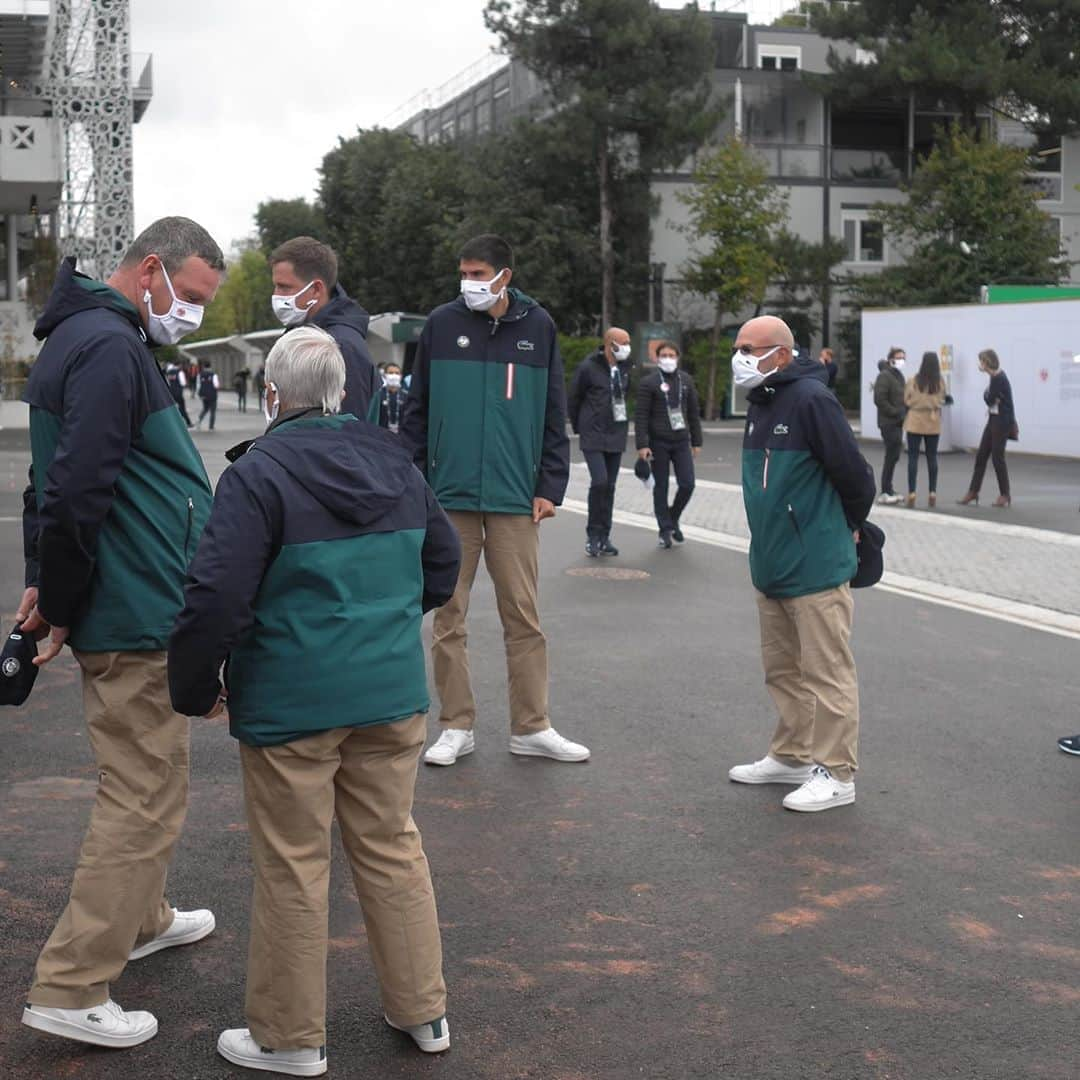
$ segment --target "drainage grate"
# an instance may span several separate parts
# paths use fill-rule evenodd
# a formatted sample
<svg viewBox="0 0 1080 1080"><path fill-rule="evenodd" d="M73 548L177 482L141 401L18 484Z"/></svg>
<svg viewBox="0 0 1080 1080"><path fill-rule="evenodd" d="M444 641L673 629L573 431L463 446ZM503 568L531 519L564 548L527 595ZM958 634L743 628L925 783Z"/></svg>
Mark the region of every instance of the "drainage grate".
<svg viewBox="0 0 1080 1080"><path fill-rule="evenodd" d="M646 571L634 569L610 567L574 567L567 570L566 574L570 576L595 578L595 579L619 581L635 581L646 580L650 578L650 574Z"/></svg>

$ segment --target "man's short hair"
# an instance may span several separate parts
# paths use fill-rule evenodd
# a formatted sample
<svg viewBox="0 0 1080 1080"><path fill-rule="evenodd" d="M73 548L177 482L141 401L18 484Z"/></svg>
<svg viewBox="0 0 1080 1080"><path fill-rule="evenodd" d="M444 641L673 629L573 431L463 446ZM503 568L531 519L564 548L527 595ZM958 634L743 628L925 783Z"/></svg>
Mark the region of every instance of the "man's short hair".
<svg viewBox="0 0 1080 1080"><path fill-rule="evenodd" d="M219 246L202 226L187 217L172 216L159 219L142 231L126 251L120 266L129 267L136 265L149 255L157 255L161 260L168 274L175 273L187 258L194 256L203 260L211 269L221 272L225 271L225 259Z"/></svg>
<svg viewBox="0 0 1080 1080"><path fill-rule="evenodd" d="M299 236L286 241L273 250L269 258L271 267L282 262L289 262L298 277L309 281L317 279L322 281L328 291L332 291L338 282L338 261L336 253L327 245L309 236Z"/></svg>
<svg viewBox="0 0 1080 1080"><path fill-rule="evenodd" d="M677 356L681 356L681 351L676 343L670 340L665 339L657 342L655 348L655 354L657 358L662 350L670 350L675 352Z"/></svg>
<svg viewBox="0 0 1080 1080"><path fill-rule="evenodd" d="M323 330L312 326L302 326L283 335L275 343L267 357L265 367L265 379L276 387L279 400L287 404L289 408L321 408L324 414L339 413L345 382L345 364L340 349L334 339Z"/></svg>
<svg viewBox="0 0 1080 1080"><path fill-rule="evenodd" d="M477 261L487 263L498 273L507 268L513 269L513 253L509 244L496 234L483 234L467 241L462 247L459 254L459 261Z"/></svg>
<svg viewBox="0 0 1080 1080"><path fill-rule="evenodd" d="M887 356L887 360L892 360L897 354L904 353L906 356L906 350L902 347L898 346L894 346L889 349Z"/></svg>
<svg viewBox="0 0 1080 1080"><path fill-rule="evenodd" d="M833 349L826 347L821 349L820 356L826 361L832 361L833 357Z"/></svg>

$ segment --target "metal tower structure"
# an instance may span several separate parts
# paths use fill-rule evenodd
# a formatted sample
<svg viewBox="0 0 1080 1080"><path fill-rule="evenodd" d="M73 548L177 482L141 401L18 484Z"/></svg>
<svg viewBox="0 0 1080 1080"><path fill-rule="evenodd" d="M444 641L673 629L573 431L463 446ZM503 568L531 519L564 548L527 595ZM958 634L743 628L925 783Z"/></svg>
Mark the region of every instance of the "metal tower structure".
<svg viewBox="0 0 1080 1080"><path fill-rule="evenodd" d="M62 254L78 256L80 270L102 279L113 272L133 238L133 94L131 68L129 0L52 0L44 77L37 95L51 102L53 115L63 122L66 156L66 171L60 205L56 215L58 245Z"/></svg>

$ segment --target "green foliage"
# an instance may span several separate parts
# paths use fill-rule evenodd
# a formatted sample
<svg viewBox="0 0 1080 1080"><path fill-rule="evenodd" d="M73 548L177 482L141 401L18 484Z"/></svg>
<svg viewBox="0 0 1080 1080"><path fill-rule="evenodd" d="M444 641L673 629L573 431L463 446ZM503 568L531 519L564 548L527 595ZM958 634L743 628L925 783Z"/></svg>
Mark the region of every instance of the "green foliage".
<svg viewBox="0 0 1080 1080"><path fill-rule="evenodd" d="M883 223L887 238L908 253L905 265L889 267L879 274L850 278L851 295L859 306L908 306L970 302L977 298L980 285L997 282L1056 283L1068 275L1068 264L1061 256L1058 237L1047 214L1036 205L1038 193L1025 183L1028 166L1024 151L982 140L954 129L920 166L906 190L908 198L904 203L876 206L874 215Z"/></svg>
<svg viewBox="0 0 1080 1080"><path fill-rule="evenodd" d="M731 379L731 368L728 362L734 350L734 339L726 335L714 341L712 334L699 334L692 339L684 355L684 366L693 377L700 391L702 387L702 380L708 380L710 372L714 372L713 381L713 391L717 405L722 406L727 400Z"/></svg>
<svg viewBox="0 0 1080 1080"><path fill-rule="evenodd" d="M326 224L320 209L302 198L288 200L272 199L260 203L255 214L256 231L260 248L268 254L285 241L300 236L311 236L326 243L327 237Z"/></svg>
<svg viewBox="0 0 1080 1080"><path fill-rule="evenodd" d="M814 315L815 306L821 311L828 310L833 288L839 282L832 271L845 258L845 245L840 241L831 237L820 243L807 242L784 228L775 235L773 255L777 265L776 276L772 284L775 294L769 305L770 312L784 319L791 328L797 342L808 345L811 339L821 328L821 322Z"/></svg>
<svg viewBox="0 0 1080 1080"><path fill-rule="evenodd" d="M588 336L580 337L559 333L558 338L558 344L567 373L572 375L584 360L602 347L602 338Z"/></svg>
<svg viewBox="0 0 1080 1080"><path fill-rule="evenodd" d="M242 253L239 258L229 264L226 278L211 304L207 307L201 327L186 340L191 342L248 333L253 331L279 327L273 314L270 299L273 289L270 271L264 251L253 248Z"/></svg>
<svg viewBox="0 0 1080 1080"><path fill-rule="evenodd" d="M1001 106L1060 135L1080 129L1080 67L1077 63L1077 44L1080 40L1080 0L862 0L857 4L820 6L813 18L814 28L827 37L850 41L875 54L877 63L862 65L830 55L829 91L836 101L878 100L915 94L924 99L941 100L961 109L965 127L972 131L976 109Z"/></svg>

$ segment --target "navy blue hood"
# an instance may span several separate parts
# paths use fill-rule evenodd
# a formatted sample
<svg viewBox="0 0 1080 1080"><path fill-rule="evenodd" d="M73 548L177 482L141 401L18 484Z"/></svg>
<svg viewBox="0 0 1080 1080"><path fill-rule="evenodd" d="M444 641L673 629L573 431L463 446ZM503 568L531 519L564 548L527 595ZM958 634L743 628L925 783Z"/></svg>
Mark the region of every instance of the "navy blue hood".
<svg viewBox="0 0 1080 1080"><path fill-rule="evenodd" d="M368 312L357 302L348 296L339 283L332 290L330 299L324 307L311 318L311 323L326 330L333 326L349 326L366 338L370 317Z"/></svg>
<svg viewBox="0 0 1080 1080"><path fill-rule="evenodd" d="M386 515L408 486L414 474L414 465L396 436L375 426L355 420L330 428L318 416L283 422L253 443L249 452L266 454L287 472L337 519L363 526Z"/></svg>
<svg viewBox="0 0 1080 1080"><path fill-rule="evenodd" d="M801 379L812 379L828 385L828 371L822 363L808 356L804 359L801 354L783 370L771 376L763 385L756 387L747 394L747 401L757 404L764 404L771 400L778 388Z"/></svg>
<svg viewBox="0 0 1080 1080"><path fill-rule="evenodd" d="M61 263L45 309L36 322L33 333L38 341L44 340L66 319L80 312L98 309L113 311L128 320L146 340L144 329L138 313L129 301L110 287L77 271L76 260L73 256L64 259Z"/></svg>

